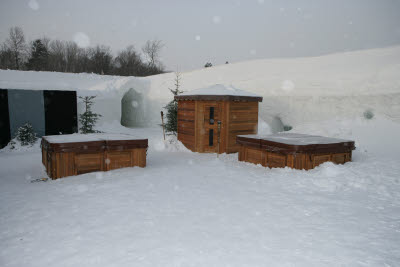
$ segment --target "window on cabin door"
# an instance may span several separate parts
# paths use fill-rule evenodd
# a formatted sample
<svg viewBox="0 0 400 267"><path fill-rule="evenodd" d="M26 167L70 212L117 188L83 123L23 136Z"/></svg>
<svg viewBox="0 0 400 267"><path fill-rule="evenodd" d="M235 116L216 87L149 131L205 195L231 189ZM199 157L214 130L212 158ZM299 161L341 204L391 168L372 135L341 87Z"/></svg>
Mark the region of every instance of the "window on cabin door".
<svg viewBox="0 0 400 267"><path fill-rule="evenodd" d="M218 129L219 111L219 105L216 103L211 103L209 104L204 104L204 127L202 132L203 138L202 137L203 150L206 152L216 152L217 150L218 142L217 137L218 133Z"/></svg>

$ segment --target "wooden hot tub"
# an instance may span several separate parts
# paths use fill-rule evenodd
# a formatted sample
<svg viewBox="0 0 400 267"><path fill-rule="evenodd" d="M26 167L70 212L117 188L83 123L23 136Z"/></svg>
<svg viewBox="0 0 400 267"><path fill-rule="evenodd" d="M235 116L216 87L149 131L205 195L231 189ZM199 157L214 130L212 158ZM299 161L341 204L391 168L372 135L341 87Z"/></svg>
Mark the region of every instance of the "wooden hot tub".
<svg viewBox="0 0 400 267"><path fill-rule="evenodd" d="M327 161L330 161L339 164L343 164L351 160L352 152L355 148L354 141L310 135L291 133L280 133L265 136L257 135L241 135L237 136L237 142L240 146L239 157L239 161L244 161L262 165L266 167L289 167L297 169L302 169L309 170Z"/></svg>
<svg viewBox="0 0 400 267"><path fill-rule="evenodd" d="M65 135L43 136L41 144L42 150L42 161L50 178L54 179L91 172L100 171L106 171L119 168L138 166L141 167L146 167L146 155L148 144L148 139L137 138L131 135L117 134L103 134L75 134Z"/></svg>

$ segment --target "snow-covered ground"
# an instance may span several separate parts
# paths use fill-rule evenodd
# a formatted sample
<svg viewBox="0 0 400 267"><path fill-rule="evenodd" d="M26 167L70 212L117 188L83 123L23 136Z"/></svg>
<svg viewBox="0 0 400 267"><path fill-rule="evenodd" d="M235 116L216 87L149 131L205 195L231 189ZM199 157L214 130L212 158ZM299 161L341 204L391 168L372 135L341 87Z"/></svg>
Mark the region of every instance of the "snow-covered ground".
<svg viewBox="0 0 400 267"><path fill-rule="evenodd" d="M45 176L38 145L25 151L1 150L0 158L0 266L7 266L247 266L398 266L400 261L400 169L399 142L394 140L400 131L400 124L375 118L367 121L332 121L322 125L309 125L293 130L356 139L357 150L353 154L353 162L342 165L326 163L313 170L271 169L237 161L237 154L223 155L217 158L215 154L202 154L190 152L172 138L164 143L160 128L127 129L117 123L104 125L99 129L108 132L149 136L147 168L130 168L86 174L53 181L33 183L29 180ZM266 133L269 129L261 122L260 133Z"/></svg>

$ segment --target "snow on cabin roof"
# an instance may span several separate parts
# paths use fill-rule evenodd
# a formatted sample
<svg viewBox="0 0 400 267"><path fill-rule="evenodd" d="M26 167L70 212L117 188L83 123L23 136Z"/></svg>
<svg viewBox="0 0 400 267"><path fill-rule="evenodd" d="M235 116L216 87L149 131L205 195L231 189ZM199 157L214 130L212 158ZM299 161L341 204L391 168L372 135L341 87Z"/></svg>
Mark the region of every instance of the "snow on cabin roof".
<svg viewBox="0 0 400 267"><path fill-rule="evenodd" d="M52 143L73 143L99 141L104 141L109 140L107 141L128 140L143 140L147 138L142 138L137 136L124 134L99 133L95 133L93 134L73 134L57 135L43 136L42 138L46 140L47 142Z"/></svg>
<svg viewBox="0 0 400 267"><path fill-rule="evenodd" d="M175 97L175 99L180 100L222 100L233 101L238 100L255 101L262 102L262 97L253 93L238 89L232 86L228 86L220 84L216 84L208 87L197 89L187 92L185 92Z"/></svg>
<svg viewBox="0 0 400 267"><path fill-rule="evenodd" d="M264 135L237 135L240 137L259 140L263 140L290 145L302 146L316 144L331 144L346 143L350 143L354 142L354 141L335 138L304 134L294 133L276 133L278 134Z"/></svg>

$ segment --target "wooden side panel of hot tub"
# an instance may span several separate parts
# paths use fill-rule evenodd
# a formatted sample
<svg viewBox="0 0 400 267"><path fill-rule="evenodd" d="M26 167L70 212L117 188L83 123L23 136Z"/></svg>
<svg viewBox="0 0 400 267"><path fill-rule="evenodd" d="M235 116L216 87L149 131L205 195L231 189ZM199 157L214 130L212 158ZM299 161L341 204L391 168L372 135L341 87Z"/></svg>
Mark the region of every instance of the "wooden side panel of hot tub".
<svg viewBox="0 0 400 267"><path fill-rule="evenodd" d="M242 145L239 152L239 161L244 161L256 164L260 164L263 166L272 168L277 167L288 167L296 169L303 169L308 170L314 168L319 165L325 162L330 161L337 164L343 164L347 162L351 161L352 152L342 153L313 154L300 153L292 154L282 154L270 152L260 149L251 147L247 147Z"/></svg>
<svg viewBox="0 0 400 267"><path fill-rule="evenodd" d="M136 149L120 151L106 151L104 154L104 159L105 165L104 167L106 171L121 168L137 166L142 167L146 166L146 148L136 148Z"/></svg>
<svg viewBox="0 0 400 267"><path fill-rule="evenodd" d="M42 147L42 162L46 169L47 173L50 178L55 179L63 177L75 175L77 174L76 170L77 168L75 165L75 153L73 152L58 153L49 151Z"/></svg>
<svg viewBox="0 0 400 267"><path fill-rule="evenodd" d="M120 168L137 166L142 167L146 167L146 148L138 148L120 151L103 151L92 153L59 152L52 152L45 150L42 146L42 161L50 178L54 179L86 173L98 171L107 171Z"/></svg>

